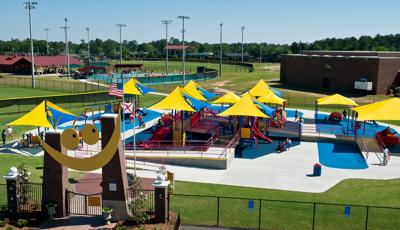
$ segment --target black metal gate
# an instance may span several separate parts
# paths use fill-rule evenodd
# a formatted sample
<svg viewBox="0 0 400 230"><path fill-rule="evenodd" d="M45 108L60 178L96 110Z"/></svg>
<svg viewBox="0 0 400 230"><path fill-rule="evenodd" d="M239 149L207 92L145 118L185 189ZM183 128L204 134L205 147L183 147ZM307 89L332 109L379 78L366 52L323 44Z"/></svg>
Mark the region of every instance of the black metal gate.
<svg viewBox="0 0 400 230"><path fill-rule="evenodd" d="M67 207L67 214L89 215L102 215L102 195L101 193L88 195L85 194L81 194L70 191L66 191Z"/></svg>

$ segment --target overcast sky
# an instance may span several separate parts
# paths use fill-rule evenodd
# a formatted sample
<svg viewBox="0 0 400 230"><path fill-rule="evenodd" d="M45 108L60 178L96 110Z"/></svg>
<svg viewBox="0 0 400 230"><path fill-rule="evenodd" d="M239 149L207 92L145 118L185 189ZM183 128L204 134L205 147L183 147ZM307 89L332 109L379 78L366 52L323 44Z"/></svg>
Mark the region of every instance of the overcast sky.
<svg viewBox="0 0 400 230"><path fill-rule="evenodd" d="M195 40L200 42L219 43L219 23L224 22L223 30L224 42L239 42L241 38L241 26L245 26L244 42L290 43L294 41L310 42L319 39L329 37L344 37L365 35L388 34L398 33L400 29L400 20L397 16L400 8L400 0L336 0L332 1L322 0L232 0L96 0L37 0L38 4L36 9L32 11L33 35L34 39L45 39L45 33L44 28L50 28L49 35L49 40L64 40L63 31L58 27L63 26L65 16L69 21L69 38L74 42L78 42L82 39L86 39L85 27L90 27L92 38L110 39L119 40L119 34L115 23L123 23L127 25L123 32L123 40L136 40L140 42L157 40L165 37L165 28L160 21L164 19L169 19L173 21L170 27L170 36L181 38L181 22L177 18L178 14L190 16L190 20L186 24L186 40ZM24 8L22 0L0 0L0 39L5 40L12 38L23 39L29 37L28 22L28 12Z"/></svg>

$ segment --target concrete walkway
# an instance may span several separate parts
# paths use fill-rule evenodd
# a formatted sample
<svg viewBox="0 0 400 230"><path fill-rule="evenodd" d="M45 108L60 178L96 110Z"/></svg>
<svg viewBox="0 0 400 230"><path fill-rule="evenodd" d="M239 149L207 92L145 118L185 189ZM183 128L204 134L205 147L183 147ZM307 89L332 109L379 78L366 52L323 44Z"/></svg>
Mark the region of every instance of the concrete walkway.
<svg viewBox="0 0 400 230"><path fill-rule="evenodd" d="M101 229L103 230L108 229L112 229L115 227L116 223L112 223L109 225L103 225L103 221L102 216L95 216L75 215L71 215L63 218L58 218L44 222L39 226L39 229L43 229L64 230L74 230L93 229L91 230L97 229Z"/></svg>
<svg viewBox="0 0 400 230"><path fill-rule="evenodd" d="M338 183L343 180L352 178L373 179L391 179L400 178L400 156L392 156L387 166L382 166L378 164L369 164L369 168L358 170L330 168L323 166L322 171L322 176L318 177L311 176L314 164L319 162L317 142L306 142L302 141L300 145L290 148L290 150L282 153L273 153L254 159L245 159L235 158L227 170L214 170L168 165L167 169L175 173L176 180L207 183L252 187L317 193L326 191ZM304 118L312 118L315 111L301 110L304 114ZM148 171L138 171L140 176L150 175ZM395 129L400 130L398 126L390 125ZM370 156L371 161L374 158Z"/></svg>

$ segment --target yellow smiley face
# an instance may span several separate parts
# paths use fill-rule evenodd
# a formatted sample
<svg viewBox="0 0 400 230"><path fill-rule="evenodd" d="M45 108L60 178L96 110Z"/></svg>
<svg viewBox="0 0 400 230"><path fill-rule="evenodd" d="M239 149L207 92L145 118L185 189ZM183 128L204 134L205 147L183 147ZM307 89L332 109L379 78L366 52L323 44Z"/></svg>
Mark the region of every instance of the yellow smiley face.
<svg viewBox="0 0 400 230"><path fill-rule="evenodd" d="M74 169L80 171L92 171L101 168L107 164L113 157L120 143L120 134L121 118L118 112L115 128L107 144L100 152L95 155L91 157L85 158L77 158L71 157L60 152L56 150L45 142L39 136L39 141L43 147L44 150L54 159L61 164L69 168ZM75 149L79 143L79 136L76 130L72 129L67 129L62 133L61 138L62 145L68 149ZM81 130L83 139L87 144L93 143L97 143L99 139L99 133L97 129L94 125L86 125Z"/></svg>

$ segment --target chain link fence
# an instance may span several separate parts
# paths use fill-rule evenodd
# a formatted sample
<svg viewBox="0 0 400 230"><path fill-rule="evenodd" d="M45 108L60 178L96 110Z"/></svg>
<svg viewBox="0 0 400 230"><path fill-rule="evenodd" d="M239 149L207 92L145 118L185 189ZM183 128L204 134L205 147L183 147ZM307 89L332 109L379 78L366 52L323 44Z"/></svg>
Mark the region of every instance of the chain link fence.
<svg viewBox="0 0 400 230"><path fill-rule="evenodd" d="M92 106L102 105L111 102L116 101L115 97L108 95L108 91L97 91L99 92L85 93L67 94L63 95L45 96L34 97L24 98L12 98L4 99L0 100L0 115L18 113L22 113L30 111L44 100L46 99L59 106L66 109L78 108Z"/></svg>
<svg viewBox="0 0 400 230"><path fill-rule="evenodd" d="M182 224L195 225L214 226L228 228L275 229L294 229L298 230L307 229L330 229L334 230L339 229L383 229L392 230L399 229L400 223L400 208L327 203L294 201L259 199L195 195L177 194L170 194L170 210L180 214Z"/></svg>
<svg viewBox="0 0 400 230"><path fill-rule="evenodd" d="M99 81L81 81L70 79L35 79L35 89L41 89L66 93L75 93L90 92L104 90L108 87L104 85ZM14 86L20 88L20 87L25 88L32 88L32 79L27 77L13 76L0 76L0 87L7 87Z"/></svg>

